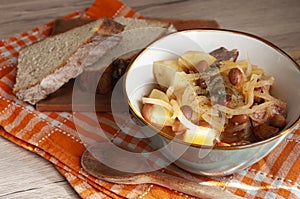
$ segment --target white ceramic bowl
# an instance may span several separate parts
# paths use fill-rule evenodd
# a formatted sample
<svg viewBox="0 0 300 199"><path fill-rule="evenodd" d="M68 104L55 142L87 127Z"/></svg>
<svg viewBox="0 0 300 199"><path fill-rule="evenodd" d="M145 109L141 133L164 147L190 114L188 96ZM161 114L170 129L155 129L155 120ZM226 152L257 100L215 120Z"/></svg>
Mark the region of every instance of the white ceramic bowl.
<svg viewBox="0 0 300 199"><path fill-rule="evenodd" d="M269 42L255 36L246 33L224 30L190 30L171 34L160 39L141 52L137 58L133 61L126 74L124 86L129 105L136 117L147 124L141 114L141 101L142 97L148 95L153 87L154 80L153 71L153 62L159 60L171 59L176 58L180 55L189 50L195 50L209 52L222 46L228 49L238 49L240 55L238 59L245 59L247 55L251 62L257 65L265 70L265 74L275 77L275 83L272 89L272 94L288 103L288 109L287 124L284 130L276 136L263 141L240 146L223 147L217 146L212 149L207 149L200 146L189 145L180 141L173 142L168 135L161 132L157 132L156 136L152 136L152 145L163 149L164 156L174 157L174 163L185 170L198 174L213 176L228 175L248 167L261 159L269 153L283 141L287 136L291 136L291 132L299 126L300 104L300 69L296 62L291 59L287 54ZM156 131L155 129L149 126L152 131Z"/></svg>

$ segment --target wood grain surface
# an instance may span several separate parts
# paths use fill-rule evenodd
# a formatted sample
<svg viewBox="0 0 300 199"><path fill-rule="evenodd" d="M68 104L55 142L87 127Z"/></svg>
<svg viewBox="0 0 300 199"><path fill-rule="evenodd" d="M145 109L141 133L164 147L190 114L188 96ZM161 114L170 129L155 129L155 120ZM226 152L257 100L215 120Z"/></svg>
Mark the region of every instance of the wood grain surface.
<svg viewBox="0 0 300 199"><path fill-rule="evenodd" d="M147 17L166 18L197 19L213 19L217 21L221 28L238 30L248 32L264 38L270 41L300 60L300 19L299 15L300 11L300 0L238 0L226 0L226 1L214 0L123 0L123 2L132 7ZM60 175L52 165L38 156L15 145L0 137L0 169L1 173L0 182L0 199L20 198L24 199L41 198L79 198L76 193L68 184L64 177ZM0 40L31 29L36 26L41 25L59 17L75 11L84 9L92 4L93 0L49 0L45 1L35 0L0 0Z"/></svg>

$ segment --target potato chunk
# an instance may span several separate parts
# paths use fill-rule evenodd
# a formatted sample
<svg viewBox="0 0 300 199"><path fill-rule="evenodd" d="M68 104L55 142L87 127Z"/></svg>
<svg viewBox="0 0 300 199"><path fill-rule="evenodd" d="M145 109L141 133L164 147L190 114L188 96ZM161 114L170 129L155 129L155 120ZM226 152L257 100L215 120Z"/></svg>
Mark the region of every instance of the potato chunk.
<svg viewBox="0 0 300 199"><path fill-rule="evenodd" d="M205 60L208 64L209 65L213 64L216 60L216 58L207 53L198 51L188 51L178 58L178 63L181 68L185 68L189 70L193 70L200 61Z"/></svg>

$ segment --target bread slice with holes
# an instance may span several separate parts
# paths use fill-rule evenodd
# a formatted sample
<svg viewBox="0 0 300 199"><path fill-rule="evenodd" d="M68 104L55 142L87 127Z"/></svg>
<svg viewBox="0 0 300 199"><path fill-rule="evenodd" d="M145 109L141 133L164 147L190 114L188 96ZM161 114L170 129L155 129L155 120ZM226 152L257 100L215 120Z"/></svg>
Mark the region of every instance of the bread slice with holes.
<svg viewBox="0 0 300 199"><path fill-rule="evenodd" d="M14 92L19 99L30 103L31 104L35 104L42 99L46 98L50 94L57 90L63 85L71 79L77 77L84 69L86 67L93 64L121 41L121 37L119 33L123 31L124 27L120 24L111 19L106 18L102 18L64 32L53 36L48 37L25 48L20 51L18 59L16 82L13 89Z"/></svg>

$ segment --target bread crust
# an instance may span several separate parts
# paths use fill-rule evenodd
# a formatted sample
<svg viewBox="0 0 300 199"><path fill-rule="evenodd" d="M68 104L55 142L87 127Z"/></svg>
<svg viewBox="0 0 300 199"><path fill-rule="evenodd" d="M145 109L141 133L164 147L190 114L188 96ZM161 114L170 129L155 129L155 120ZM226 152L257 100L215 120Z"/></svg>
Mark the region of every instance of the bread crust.
<svg viewBox="0 0 300 199"><path fill-rule="evenodd" d="M108 35L121 33L124 29L124 26L121 24L116 22L112 19L106 18L104 18L102 23L98 30L98 33L104 34L104 35L108 34Z"/></svg>

